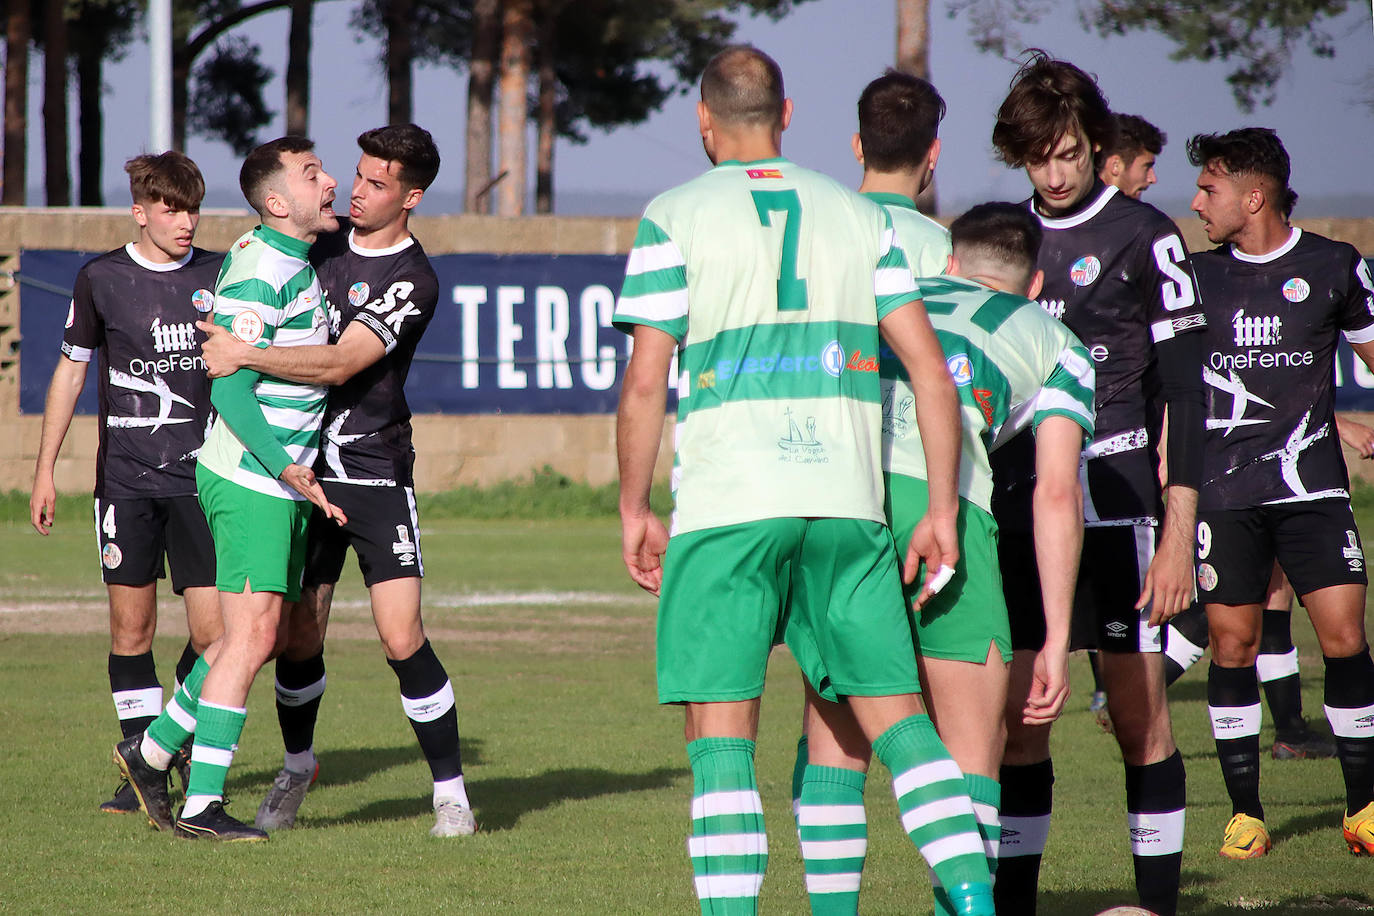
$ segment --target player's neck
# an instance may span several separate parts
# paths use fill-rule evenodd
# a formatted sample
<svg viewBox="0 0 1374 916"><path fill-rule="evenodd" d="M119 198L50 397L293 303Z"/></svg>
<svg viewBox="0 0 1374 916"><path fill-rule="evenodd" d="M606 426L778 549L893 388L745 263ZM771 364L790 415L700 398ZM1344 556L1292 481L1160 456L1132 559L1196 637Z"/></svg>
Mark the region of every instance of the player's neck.
<svg viewBox="0 0 1374 916"><path fill-rule="evenodd" d="M896 194L914 201L920 192L925 178L926 170L891 172L882 172L866 169L859 189L860 193Z"/></svg>
<svg viewBox="0 0 1374 916"><path fill-rule="evenodd" d="M781 157L780 135L772 129L757 129L715 133L714 140L715 163L735 161L746 163Z"/></svg>
<svg viewBox="0 0 1374 916"><path fill-rule="evenodd" d="M299 227L288 218L262 217L261 222L263 226L283 235L303 242L308 245L313 244L316 240L319 233L314 230L305 230Z"/></svg>
<svg viewBox="0 0 1374 916"><path fill-rule="evenodd" d="M1292 234L1292 229L1288 222L1274 213L1265 213L1250 221L1231 241L1232 247L1247 256L1260 257L1272 253L1287 243Z"/></svg>
<svg viewBox="0 0 1374 916"><path fill-rule="evenodd" d="M403 211L402 216L387 225L374 229L365 229L355 224L352 228L351 242L357 247L367 249L385 249L393 247L406 240L410 235L408 227L408 211Z"/></svg>

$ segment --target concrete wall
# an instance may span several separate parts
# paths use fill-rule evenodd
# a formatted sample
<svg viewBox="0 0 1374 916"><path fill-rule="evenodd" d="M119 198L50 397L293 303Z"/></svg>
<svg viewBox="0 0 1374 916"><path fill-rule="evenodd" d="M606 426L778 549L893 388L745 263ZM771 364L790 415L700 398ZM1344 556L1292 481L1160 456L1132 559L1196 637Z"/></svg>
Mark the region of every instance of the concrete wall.
<svg viewBox="0 0 1374 916"><path fill-rule="evenodd" d="M578 480L600 485L616 479L613 415L514 415L486 414L463 416L424 415L414 418L418 489L429 491L470 484L483 485L528 474L547 465ZM18 371L22 353L18 322L21 292L6 273L22 269L18 254L23 247L103 252L135 239L137 233L127 210L114 208L0 209L0 489L29 489L41 435L41 417L18 413ZM632 218L525 217L520 219L461 215L415 217L412 230L431 254L467 253L615 254L629 252L637 221ZM92 486L97 427L94 418L78 416L68 433L56 468L56 485L63 491L89 491ZM223 250L256 222L247 211L204 211L196 242L203 247ZM1374 253L1374 220L1298 220L1298 226L1354 244L1364 253ZM1190 249L1209 247L1196 218L1177 219ZM666 426L658 470L665 475L671 463L671 419ZM1352 472L1374 481L1374 463L1351 459ZM1374 415L1363 415L1363 421L1374 425Z"/></svg>

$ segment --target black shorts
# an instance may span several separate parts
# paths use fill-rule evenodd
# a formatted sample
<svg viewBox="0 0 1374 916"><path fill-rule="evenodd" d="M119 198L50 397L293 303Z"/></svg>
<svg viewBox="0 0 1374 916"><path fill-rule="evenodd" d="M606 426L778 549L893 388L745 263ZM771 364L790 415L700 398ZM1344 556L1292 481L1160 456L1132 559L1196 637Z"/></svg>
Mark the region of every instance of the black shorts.
<svg viewBox="0 0 1374 916"><path fill-rule="evenodd" d="M1345 584L1367 585L1365 561L1356 524L1347 498L1334 498L1233 510L1198 512L1197 582L1200 601L1213 604L1242 605L1264 603L1273 563L1277 559L1299 597L1321 588Z"/></svg>
<svg viewBox="0 0 1374 916"><path fill-rule="evenodd" d="M216 576L214 542L197 496L178 497L95 499L95 518L103 582L107 584L143 586L166 577L163 556L170 567L174 593L181 595L187 587L214 587Z"/></svg>
<svg viewBox="0 0 1374 916"><path fill-rule="evenodd" d="M1161 628L1148 626L1150 607L1137 611L1134 606L1139 597L1145 576L1155 551L1157 530L1153 525L1086 527L1074 601L1070 634L1071 648L1127 653L1161 652ZM1029 533L1022 536L1003 536L999 541L999 557L1010 620L1013 649L1043 649L1045 637L1045 620L1033 538Z"/></svg>
<svg viewBox="0 0 1374 916"><path fill-rule="evenodd" d="M416 507L413 488L398 486L372 486L321 480L321 485L328 500L344 512L349 522L341 528L316 509L310 518L303 586L336 583L340 577L348 547L353 546L366 586L398 578L423 577Z"/></svg>

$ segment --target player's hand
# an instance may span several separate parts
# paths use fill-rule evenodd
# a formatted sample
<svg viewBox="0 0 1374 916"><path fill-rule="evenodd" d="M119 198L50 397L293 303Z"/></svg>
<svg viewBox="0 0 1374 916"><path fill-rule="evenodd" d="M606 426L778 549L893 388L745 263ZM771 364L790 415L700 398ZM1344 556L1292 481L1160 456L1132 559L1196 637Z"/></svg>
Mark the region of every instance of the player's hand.
<svg viewBox="0 0 1374 916"><path fill-rule="evenodd" d="M1065 645L1047 640L1045 647L1035 655L1030 686L1023 712L1022 722L1028 726L1038 726L1049 725L1059 717L1070 694L1068 675L1068 653Z"/></svg>
<svg viewBox="0 0 1374 916"><path fill-rule="evenodd" d="M1170 536L1167 529L1146 574L1143 589L1135 605L1136 611L1150 606L1149 626L1159 627L1192 605L1194 590L1193 546L1190 540Z"/></svg>
<svg viewBox="0 0 1374 916"><path fill-rule="evenodd" d="M915 581L923 564L926 570L922 583L922 589L913 602L913 606L918 610L936 594L931 588L932 581L942 567L956 568L959 558L957 528L955 518L938 518L928 513L917 523L909 543L903 568L903 582L908 585Z"/></svg>
<svg viewBox="0 0 1374 916"><path fill-rule="evenodd" d="M312 470L292 462L282 473L280 479L302 495L321 510L327 518L335 521L340 526L347 524L347 518L341 509L332 505L327 499Z"/></svg>
<svg viewBox="0 0 1374 916"><path fill-rule="evenodd" d="M651 512L640 513L622 513L622 552L623 560L632 580L641 587L655 596L660 594L663 576L662 557L666 551L669 538L667 530L660 520Z"/></svg>
<svg viewBox="0 0 1374 916"><path fill-rule="evenodd" d="M1374 428L1352 420L1341 418L1336 423L1341 441L1348 447L1354 450L1364 459L1369 459L1374 456Z"/></svg>
<svg viewBox="0 0 1374 916"><path fill-rule="evenodd" d="M40 535L47 536L50 532L54 522L55 502L55 488L51 477L44 475L35 478L30 501L31 524Z"/></svg>
<svg viewBox="0 0 1374 916"><path fill-rule="evenodd" d="M238 340L226 329L209 321L200 320L196 322L196 327L208 336L201 346L202 357L207 369L207 375L211 378L219 378L231 375L246 364L254 348Z"/></svg>

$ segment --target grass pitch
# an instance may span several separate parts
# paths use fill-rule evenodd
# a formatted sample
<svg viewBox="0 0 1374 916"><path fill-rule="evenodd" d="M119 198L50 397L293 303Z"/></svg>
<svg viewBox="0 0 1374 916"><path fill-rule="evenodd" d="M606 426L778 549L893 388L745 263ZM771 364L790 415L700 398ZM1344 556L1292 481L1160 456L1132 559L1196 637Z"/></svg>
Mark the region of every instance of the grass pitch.
<svg viewBox="0 0 1374 916"><path fill-rule="evenodd" d="M685 846L691 779L682 745L680 712L654 705L653 602L630 584L619 563L618 524L608 517L552 521L466 520L422 505L426 623L457 693L466 777L481 831L475 838L431 839L428 776L375 637L361 582L351 569L340 586L327 656L329 679L316 738L323 769L296 826L265 844L220 846L157 834L141 819L97 812L118 778L108 755L118 735L108 696L106 616L85 501L64 501L53 537L41 540L15 512L0 529L0 688L5 719L0 797L0 912L332 913L696 913ZM1264 798L1277 846L1265 860L1221 861L1216 852L1229 813L1206 717L1204 665L1173 688L1174 723L1190 779L1182 912L1190 914L1352 912L1374 910L1374 861L1349 857L1339 836L1342 783L1335 761L1264 762ZM1074 661L1075 693L1055 734L1056 810L1042 878L1041 914L1077 916L1134 900L1118 751L1085 709L1091 686L1085 662ZM788 798L800 688L789 656L776 651L762 715L758 759L771 851L762 907L765 913L802 914L807 908ZM925 867L900 833L887 775L878 767L869 782L870 852L862 902L865 915L931 912ZM248 723L229 779L230 812L249 820L281 762L269 671L253 687ZM1321 724L1320 655L1304 615L1294 621L1305 677L1308 716ZM156 652L166 683L185 636L179 606L167 594ZM1360 512L1367 532L1374 513Z"/></svg>

